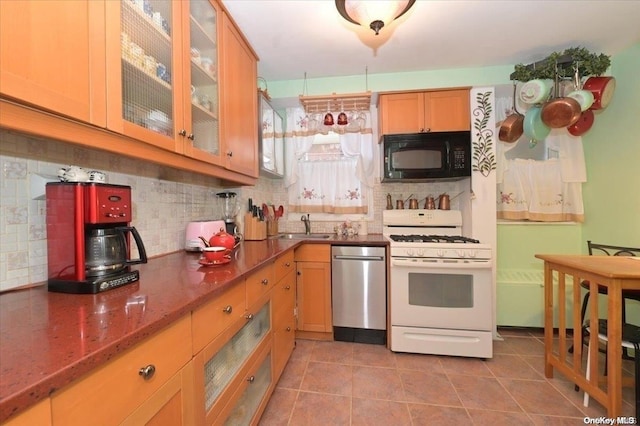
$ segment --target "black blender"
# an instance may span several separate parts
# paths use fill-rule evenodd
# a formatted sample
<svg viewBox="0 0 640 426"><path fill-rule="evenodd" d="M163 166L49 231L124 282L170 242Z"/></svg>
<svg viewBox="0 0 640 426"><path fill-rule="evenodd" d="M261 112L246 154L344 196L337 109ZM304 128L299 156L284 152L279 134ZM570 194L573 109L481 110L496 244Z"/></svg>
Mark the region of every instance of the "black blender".
<svg viewBox="0 0 640 426"><path fill-rule="evenodd" d="M239 206L237 200L237 194L234 192L225 191L216 194L218 198L220 206L222 219L225 223L226 232L232 235L238 234L236 223L236 217L239 212Z"/></svg>

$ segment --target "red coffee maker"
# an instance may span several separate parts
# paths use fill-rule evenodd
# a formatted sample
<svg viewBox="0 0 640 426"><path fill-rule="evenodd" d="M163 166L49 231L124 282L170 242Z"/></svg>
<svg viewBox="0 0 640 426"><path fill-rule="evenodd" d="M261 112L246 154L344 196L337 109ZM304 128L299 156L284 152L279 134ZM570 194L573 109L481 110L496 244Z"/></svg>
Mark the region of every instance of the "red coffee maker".
<svg viewBox="0 0 640 426"><path fill-rule="evenodd" d="M131 188L127 186L95 183L57 182L46 184L46 213L48 260L48 290L55 292L94 294L137 281L139 277L139 271L130 269L130 265L147 262L146 252L139 234L130 224L132 216L131 197ZM140 256L139 259L130 260L130 234L134 238Z"/></svg>

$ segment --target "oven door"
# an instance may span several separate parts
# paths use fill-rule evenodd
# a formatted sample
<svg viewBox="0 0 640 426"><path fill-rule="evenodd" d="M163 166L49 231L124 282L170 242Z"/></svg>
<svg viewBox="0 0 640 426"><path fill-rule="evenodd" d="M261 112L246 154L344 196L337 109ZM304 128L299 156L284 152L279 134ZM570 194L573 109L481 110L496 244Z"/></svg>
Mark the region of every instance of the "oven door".
<svg viewBox="0 0 640 426"><path fill-rule="evenodd" d="M391 258L391 323L396 326L423 327L446 329L491 331L492 326L492 278L490 261L482 262L442 262L424 261L413 259Z"/></svg>

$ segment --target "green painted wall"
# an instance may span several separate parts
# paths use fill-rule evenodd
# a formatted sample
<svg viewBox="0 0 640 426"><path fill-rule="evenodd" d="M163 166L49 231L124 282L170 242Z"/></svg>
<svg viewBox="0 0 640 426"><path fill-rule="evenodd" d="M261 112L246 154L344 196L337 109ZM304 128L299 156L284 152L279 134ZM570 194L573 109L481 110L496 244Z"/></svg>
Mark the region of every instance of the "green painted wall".
<svg viewBox="0 0 640 426"><path fill-rule="evenodd" d="M583 187L585 214L582 237L585 247L587 240L625 246L640 247L640 73L640 43L637 44L612 58L611 70L616 79L616 90L613 100L607 109L596 115L593 129L583 137L588 176L588 181Z"/></svg>

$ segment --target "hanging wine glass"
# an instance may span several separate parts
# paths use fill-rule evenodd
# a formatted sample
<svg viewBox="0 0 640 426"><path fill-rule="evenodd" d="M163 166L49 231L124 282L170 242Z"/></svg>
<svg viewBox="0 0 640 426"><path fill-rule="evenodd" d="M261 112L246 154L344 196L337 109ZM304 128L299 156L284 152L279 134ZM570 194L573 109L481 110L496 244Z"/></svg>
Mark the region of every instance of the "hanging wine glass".
<svg viewBox="0 0 640 426"><path fill-rule="evenodd" d="M340 125L347 125L348 123L348 121L346 113L344 111L344 107L342 103L341 106L341 111L338 116L337 120L337 124Z"/></svg>
<svg viewBox="0 0 640 426"><path fill-rule="evenodd" d="M311 114L307 113L308 118L309 116L308 124L307 126L309 131L313 131L317 130L319 124L318 115L317 113L313 113Z"/></svg>
<svg viewBox="0 0 640 426"><path fill-rule="evenodd" d="M333 126L334 124L334 118L331 112L330 111L330 104L328 101L327 106L327 113L325 114L323 124L326 126Z"/></svg>
<svg viewBox="0 0 640 426"><path fill-rule="evenodd" d="M360 129L364 129L366 124L366 115L364 111L360 111L356 120L358 124Z"/></svg>

